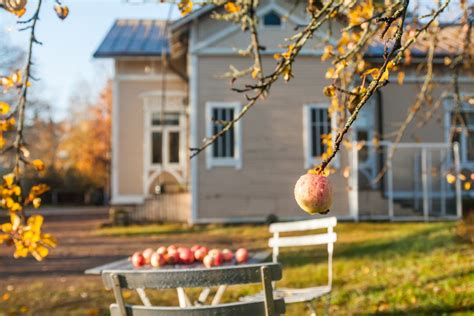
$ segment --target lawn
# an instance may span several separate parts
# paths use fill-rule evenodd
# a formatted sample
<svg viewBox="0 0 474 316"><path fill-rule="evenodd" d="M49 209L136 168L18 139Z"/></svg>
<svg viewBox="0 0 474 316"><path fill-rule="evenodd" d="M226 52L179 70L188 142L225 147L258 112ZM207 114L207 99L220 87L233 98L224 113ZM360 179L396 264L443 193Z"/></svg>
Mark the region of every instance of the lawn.
<svg viewBox="0 0 474 316"><path fill-rule="evenodd" d="M334 285L331 303L331 314L343 315L354 314L470 314L474 313L474 246L456 237L456 223L340 223L337 227L338 241L335 247L334 272ZM0 283L0 314L31 313L35 315L107 315L108 304L113 301L112 294L102 289L100 278L86 277L76 277L68 280L59 279L54 282L38 280L16 285L5 285ZM239 226L202 226L191 228L184 225L171 224L165 225L134 226L125 228L104 228L94 231L95 236L127 236L130 240L147 235L157 238L157 246L171 240L183 240L187 246L192 240L212 246L235 248L242 245L252 249L264 249L269 235L266 227L249 225ZM326 250L320 246L311 248L284 249L280 256L284 269L284 278L279 286L310 286L326 282ZM168 292L151 294L153 300L158 303L176 304L175 292ZM228 291L226 301L259 289L256 287L233 287ZM302 315L306 309L303 305L288 306L288 315ZM137 297L131 292L126 292L129 301L136 301Z"/></svg>

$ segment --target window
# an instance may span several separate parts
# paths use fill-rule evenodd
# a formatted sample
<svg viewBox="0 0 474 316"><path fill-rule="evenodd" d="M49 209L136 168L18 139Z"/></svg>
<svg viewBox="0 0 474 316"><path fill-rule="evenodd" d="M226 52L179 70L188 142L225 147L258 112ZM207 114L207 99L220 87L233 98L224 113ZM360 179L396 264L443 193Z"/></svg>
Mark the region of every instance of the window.
<svg viewBox="0 0 474 316"><path fill-rule="evenodd" d="M460 156L461 164L474 164L474 111L466 110L462 110L458 115L454 115L454 112L451 111L449 116L447 116L449 121L447 126L451 126L455 121L456 123L453 129L449 131L451 138L451 142L459 142Z"/></svg>
<svg viewBox="0 0 474 316"><path fill-rule="evenodd" d="M165 165L180 164L180 114L177 112L157 112L151 112L151 165Z"/></svg>
<svg viewBox="0 0 474 316"><path fill-rule="evenodd" d="M263 18L263 25L266 27L279 27L282 25L281 18L276 12L272 11L270 11L270 12L264 15Z"/></svg>
<svg viewBox="0 0 474 316"><path fill-rule="evenodd" d="M327 104L311 104L304 107L303 119L305 146L305 167L309 168L321 161L321 155L327 151L327 147L322 140L322 136L329 135L334 138L334 131L336 124L335 116L329 115Z"/></svg>
<svg viewBox="0 0 474 316"><path fill-rule="evenodd" d="M242 161L241 146L241 131L240 122L237 122L233 127L215 141L212 145L208 147L206 155L208 169L209 169L215 166L233 166L239 169L241 168ZM221 131L227 122L232 121L240 111L240 104L236 103L227 103L209 102L207 105L207 115L206 119L207 125L207 138Z"/></svg>

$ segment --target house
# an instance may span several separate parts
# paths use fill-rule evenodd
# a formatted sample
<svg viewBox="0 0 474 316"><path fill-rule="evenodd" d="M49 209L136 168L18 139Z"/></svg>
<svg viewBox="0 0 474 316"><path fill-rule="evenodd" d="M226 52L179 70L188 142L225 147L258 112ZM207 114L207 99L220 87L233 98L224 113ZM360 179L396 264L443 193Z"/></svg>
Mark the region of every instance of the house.
<svg viewBox="0 0 474 316"><path fill-rule="evenodd" d="M245 101L245 97L231 90L229 80L221 78L231 65L244 70L252 61L238 54L238 50L248 47L250 37L237 26L210 18L214 7L206 6L169 24L156 20L117 20L95 53L95 58L114 58L113 103L112 204L128 208L136 219L187 221L191 223L226 222L259 222L275 216L282 220L308 217L298 207L293 198L293 187L298 177L320 161L320 156L324 149L320 135L335 132L337 118L328 114L328 99L323 94L323 87L329 84L324 75L329 64L320 61L326 30L321 30L302 51L294 67L294 78L288 83L281 81L276 83L267 99L260 102L229 132L196 158L189 160L189 148L199 147L203 139L210 136L220 128L212 119L229 120L237 115ZM396 124L403 121L420 88L423 78L411 66L406 71L405 84L397 85L396 79L372 98L361 114L348 137L351 144L342 149L333 165L335 172L331 177L334 189L334 203L331 214L343 219L403 219L455 218L460 215L461 185L459 179L452 184L446 182L446 174L474 166L473 107L466 101L462 108L468 119L468 133L457 133L460 148L454 155L450 140L451 131L459 130L450 126L453 103L452 96L444 96L441 107L428 122L408 129L382 181L372 182L387 162L387 150L393 145L383 138L399 128ZM294 33L294 29L306 21L303 8L281 0L264 1L256 13L261 17L260 38L266 49L263 55L263 68L270 70L276 65L272 54L283 51L281 40ZM450 76L442 70L443 57L456 45L437 48L434 100L450 89ZM461 74L460 89L466 97L474 92L474 77ZM374 47L368 52L369 60L376 64L382 60L383 47ZM414 65L423 61L426 51L421 45L412 51ZM454 42L458 37L457 27L447 27L442 31ZM371 141L377 136L382 140L378 144Z"/></svg>

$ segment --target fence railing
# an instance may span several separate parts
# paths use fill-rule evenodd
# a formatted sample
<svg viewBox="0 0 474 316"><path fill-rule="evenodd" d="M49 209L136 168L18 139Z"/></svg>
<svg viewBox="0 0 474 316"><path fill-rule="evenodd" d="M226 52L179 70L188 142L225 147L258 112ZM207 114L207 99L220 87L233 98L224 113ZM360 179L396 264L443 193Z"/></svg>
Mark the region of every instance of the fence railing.
<svg viewBox="0 0 474 316"><path fill-rule="evenodd" d="M388 142L359 144L353 141L351 151L349 151L350 173L349 179L350 193L349 192L351 216L355 219L419 220L427 221L437 219L460 218L462 214L460 172L459 149L458 144L451 145L446 143L401 143L396 146L396 151L392 158L388 157L395 144ZM454 184L450 184L445 180L448 173L456 174L456 180ZM361 150L363 146L364 153L361 160ZM375 181L378 177L379 181Z"/></svg>

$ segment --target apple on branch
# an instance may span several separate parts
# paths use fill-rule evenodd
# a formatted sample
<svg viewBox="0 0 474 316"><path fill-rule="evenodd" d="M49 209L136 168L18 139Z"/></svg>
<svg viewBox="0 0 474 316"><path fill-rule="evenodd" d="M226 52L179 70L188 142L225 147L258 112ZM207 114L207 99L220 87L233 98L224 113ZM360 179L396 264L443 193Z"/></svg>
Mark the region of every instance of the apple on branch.
<svg viewBox="0 0 474 316"><path fill-rule="evenodd" d="M295 199L299 206L306 212L312 215L317 213L322 214L327 214L330 210L332 203L332 186L328 178L324 175L311 173L307 173L299 178L295 185L294 192Z"/></svg>

